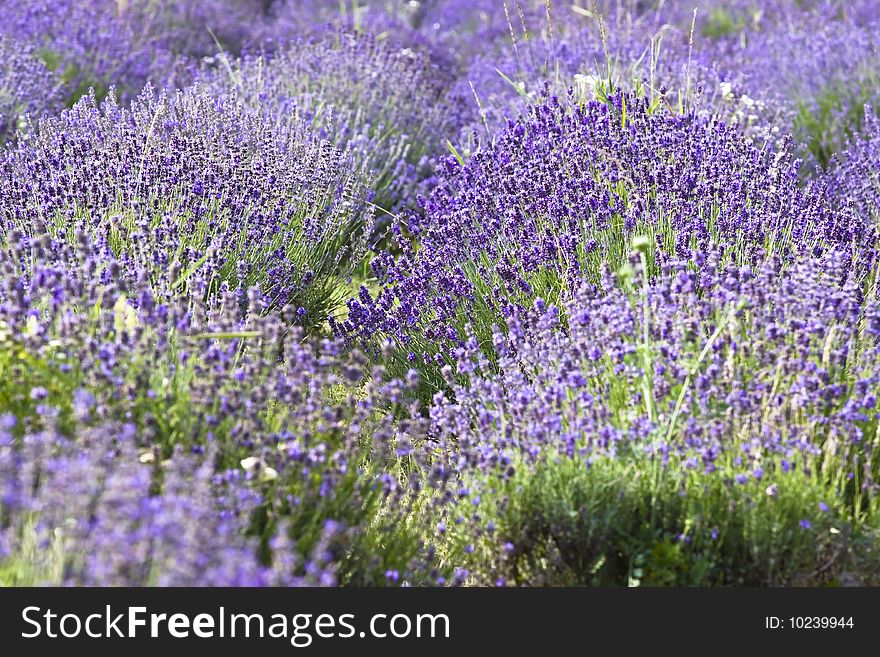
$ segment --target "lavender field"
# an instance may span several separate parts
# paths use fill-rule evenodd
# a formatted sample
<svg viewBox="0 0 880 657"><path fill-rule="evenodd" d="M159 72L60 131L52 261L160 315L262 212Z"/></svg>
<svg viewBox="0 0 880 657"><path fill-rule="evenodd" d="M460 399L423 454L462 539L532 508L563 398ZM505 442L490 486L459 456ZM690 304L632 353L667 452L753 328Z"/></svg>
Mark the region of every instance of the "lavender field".
<svg viewBox="0 0 880 657"><path fill-rule="evenodd" d="M0 585L253 586L862 586L880 583L880 3L868 0L0 0Z"/></svg>

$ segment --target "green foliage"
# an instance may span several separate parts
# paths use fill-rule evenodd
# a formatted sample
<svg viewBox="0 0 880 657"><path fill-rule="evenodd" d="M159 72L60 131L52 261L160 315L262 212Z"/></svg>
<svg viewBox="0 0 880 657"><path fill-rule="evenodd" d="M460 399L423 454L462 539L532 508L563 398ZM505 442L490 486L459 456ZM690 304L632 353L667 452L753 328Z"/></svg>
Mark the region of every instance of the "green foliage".
<svg viewBox="0 0 880 657"><path fill-rule="evenodd" d="M737 16L726 9L722 7L714 7L710 10L706 19L700 22L700 32L702 36L712 39L719 39L732 36L740 33L746 28L746 20L741 16Z"/></svg>
<svg viewBox="0 0 880 657"><path fill-rule="evenodd" d="M469 564L478 581L488 583L500 577L514 585L687 586L741 585L832 585L852 567L864 567L872 535L854 527L822 482L801 473L789 473L772 490L759 481L740 485L724 478L671 467L665 470L645 458L598 459L588 465L582 460L552 455L538 468L517 467L514 477L504 481L495 479L481 483L483 518L495 520L496 530L483 534ZM463 545L474 537L455 535L451 550L464 555ZM848 546L855 533L866 544L855 554ZM828 500L831 510L821 513L819 503ZM514 547L509 553L502 547L509 541ZM862 571L876 579L876 569Z"/></svg>
<svg viewBox="0 0 880 657"><path fill-rule="evenodd" d="M72 62L64 66L64 57L48 48L42 48L39 54L49 70L54 72L58 77L65 91L64 100L66 106L71 107L80 99L92 92L98 102L102 102L109 94L111 84L104 80L94 79Z"/></svg>
<svg viewBox="0 0 880 657"><path fill-rule="evenodd" d="M47 559L47 551L40 548L39 544L40 540L36 530L36 517L25 526L23 532L24 538L19 549L8 558L0 561L0 587L15 586L32 586L45 585L46 583L60 585L62 581L62 575L65 559L63 541L59 540L60 535L56 532L52 537ZM0 506L0 519L2 519L2 506Z"/></svg>
<svg viewBox="0 0 880 657"><path fill-rule="evenodd" d="M797 102L797 113L794 124L795 135L822 169L826 169L835 154L841 152L848 142L862 130L864 119L864 106L872 100L874 89L879 79L874 73L854 91L851 87L841 80L826 83L810 102L802 99Z"/></svg>

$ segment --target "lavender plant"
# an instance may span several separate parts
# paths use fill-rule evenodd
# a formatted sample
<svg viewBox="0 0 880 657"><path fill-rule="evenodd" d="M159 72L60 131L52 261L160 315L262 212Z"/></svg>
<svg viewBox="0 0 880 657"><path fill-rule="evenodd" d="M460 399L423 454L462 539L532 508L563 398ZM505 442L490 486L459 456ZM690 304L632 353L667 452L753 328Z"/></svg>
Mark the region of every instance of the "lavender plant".
<svg viewBox="0 0 880 657"><path fill-rule="evenodd" d="M22 2L3 3L0 7L0 29L37 51L47 66L63 83L64 100L70 105L92 89L102 98L112 86L117 85L127 93L138 94L148 79L165 79L165 73L173 71L175 58L172 53L158 43L151 43L136 25L126 20L120 4L112 0L85 2L81 0L26 0Z"/></svg>
<svg viewBox="0 0 880 657"><path fill-rule="evenodd" d="M421 3L404 0L345 0L341 2L330 4L321 0L270 0L266 13L270 19L262 36L263 45L271 45L272 41L281 43L307 35L314 36L322 31L343 27L360 32L366 32L384 40L396 41L402 36L414 44L417 38L416 31L423 8ZM424 35L420 39L424 45Z"/></svg>
<svg viewBox="0 0 880 657"><path fill-rule="evenodd" d="M560 33L552 32L534 35L525 30L520 35L512 25L510 43L486 55L472 58L469 68L459 82L455 92L465 97L472 96L477 106L477 115L464 131L461 152L468 156L480 143L491 144L510 119L514 119L542 100L542 90L548 89L562 97L572 88L580 101L605 100L614 92L624 92L647 98L651 112L661 109L680 114L692 113L706 119L714 118L738 126L742 133L760 146L783 137L778 126L790 116L782 110L777 99L751 98L745 90L751 91L743 75L723 68L712 52L703 52L692 31L692 24L683 30L666 23L657 25L646 17L607 18L600 15L593 20L572 26Z"/></svg>
<svg viewBox="0 0 880 657"><path fill-rule="evenodd" d="M393 211L412 201L421 184L433 175L437 156L445 152L445 138L455 130L459 109L445 101L447 76L419 53L386 44L367 34L340 30L314 39L297 41L270 59L264 56L246 57L229 70L219 69L210 86L223 92L232 92L247 106L271 115L282 129L288 120L299 121L301 115L321 137L350 150L357 161L373 172L374 203L383 209Z"/></svg>
<svg viewBox="0 0 880 657"><path fill-rule="evenodd" d="M784 130L793 134L810 159L810 163L822 168L827 167L832 156L844 148L848 140L862 131L865 103L877 104L878 41L873 27L860 27L849 22L806 21L793 27L787 26L756 36L741 55L748 63L743 68L748 71L749 84L756 89L769 88L779 89L792 118ZM771 53L774 66L768 67L766 53ZM772 70L776 72L770 78L767 73Z"/></svg>
<svg viewBox="0 0 880 657"><path fill-rule="evenodd" d="M16 418L6 414L0 446L0 469L3 473L2 539L0 576L6 584L47 583L74 585L261 585L293 582L259 563L254 539L245 537L248 512L259 503L259 497L247 489L241 473L214 474L209 460L180 455L155 468L138 457L132 425L104 425L82 430L75 441L49 430L23 436L19 447L8 430ZM162 481L158 495L156 482Z"/></svg>
<svg viewBox="0 0 880 657"><path fill-rule="evenodd" d="M855 212L876 224L880 219L880 121L871 106L865 106L864 135L852 141L847 150L834 159L834 163L828 175L830 187L841 204L851 204Z"/></svg>
<svg viewBox="0 0 880 657"><path fill-rule="evenodd" d="M540 31L548 11L548 3L544 0L475 0L471 2L426 0L419 7L420 11L415 18L421 31L447 43L453 43L460 56L467 62L472 56L491 48L497 43L506 41L510 37L511 24L523 29Z"/></svg>
<svg viewBox="0 0 880 657"><path fill-rule="evenodd" d="M756 3L748 1L732 3L705 2L687 6L670 3L659 11L657 18L682 27L694 23L698 37L695 41L697 56L723 68L753 102L764 106L763 111L772 117L780 133L793 135L808 166L804 170L827 167L831 157L842 149L850 137L861 130L862 104L872 101L876 80L877 43L872 25L877 20L876 11L862 4L831 1L788 3Z"/></svg>
<svg viewBox="0 0 880 657"><path fill-rule="evenodd" d="M462 475L468 498L449 513L465 522L445 523L453 542L470 545L472 575L490 583L503 576L514 582L626 583L637 567L647 583L773 583L806 577L817 552L828 551L835 566L824 577L839 574L846 565L844 552L832 545L846 528L878 513L876 291L863 297L861 281L848 269L846 253L805 259L784 270L778 258L724 266L719 252L696 255L697 271L684 261L669 262L652 285L644 277L644 253L617 276L606 269L603 291L588 283L561 309L538 300L528 313L510 312L505 332L496 328L492 340L499 359L491 363L474 335L456 352L457 363L446 371L456 401L438 395L432 411L437 453L448 455L443 470ZM541 558L553 564L541 574Z"/></svg>
<svg viewBox="0 0 880 657"><path fill-rule="evenodd" d="M877 296L878 130L874 99L876 6L860 0L650 2L510 0L458 2L251 0L93 2L26 0L0 8L0 189L0 583L38 585L746 585L877 583L880 328ZM390 252L371 243L376 205L393 219Z"/></svg>
<svg viewBox="0 0 880 657"><path fill-rule="evenodd" d="M373 261L374 272L386 284L375 297L366 290L348 303L349 314L336 330L368 342L377 334L394 338L409 362L427 366L448 361L450 350L463 344L465 324L472 324L481 344L490 344L492 323L499 323L509 307L527 308L537 296L555 304L566 298L583 278L597 282L602 262L623 263L634 235L646 242L650 266L664 257L688 258L691 252L717 243L731 260L745 263L759 249L787 256L837 245L869 244L873 229L869 223L827 202L819 185L805 191L798 185L797 162L785 149L772 154L757 149L732 128L692 116L648 112L647 99L617 94L604 103L594 101L583 105L550 97L520 121L512 122L493 148L477 154L463 166L450 159L445 180L427 202L424 214L402 229L418 235L418 244L396 261L387 256Z"/></svg>
<svg viewBox="0 0 880 657"><path fill-rule="evenodd" d="M35 238L12 232L2 258L4 288L0 292L0 400L6 413L0 455L6 487L0 503L0 577L17 582L61 582L95 584L390 584L432 580L437 565L428 543L408 525L421 519L417 475L404 482L394 473L409 463L410 434L421 435L423 420L393 422L389 411L398 406L403 417L407 384L364 369L364 362L342 352L338 343L315 344L290 327L295 311L267 314L259 289L246 290L244 311L237 292L225 285L211 294L209 279L200 271L192 275L190 294L171 284L158 290L147 269L126 256L116 257L107 239L88 239L80 232L74 246L46 235ZM30 476L48 470L35 485Z"/></svg>
<svg viewBox="0 0 880 657"><path fill-rule="evenodd" d="M112 86L124 100L136 97L148 81L160 87L182 86L190 81L194 69L201 59L212 59L220 52L239 53L244 46L260 41L272 20L269 6L262 0L209 0L204 2L135 0L120 2L113 0L24 0L0 6L0 29L20 40L39 53L46 64L64 84L65 100L71 105L92 89L102 99Z"/></svg>
<svg viewBox="0 0 880 657"><path fill-rule="evenodd" d="M270 306L294 305L300 323L319 327L338 301L340 285L362 255L372 216L365 202L366 175L345 153L315 138L292 117L282 124L245 111L232 98L220 99L196 88L181 93L156 95L148 88L130 108L121 107L113 96L100 105L92 95L59 116L43 120L0 162L1 214L6 231L16 229L28 235L46 231L72 241L78 229L86 235L103 232L114 253L125 255L169 286L184 286L195 270L203 269L213 290L224 281L243 289L259 283Z"/></svg>
<svg viewBox="0 0 880 657"><path fill-rule="evenodd" d="M0 35L0 95L0 145L14 137L17 130L26 126L25 119L29 114L35 117L55 112L60 109L59 83L37 57L23 45L8 37Z"/></svg>

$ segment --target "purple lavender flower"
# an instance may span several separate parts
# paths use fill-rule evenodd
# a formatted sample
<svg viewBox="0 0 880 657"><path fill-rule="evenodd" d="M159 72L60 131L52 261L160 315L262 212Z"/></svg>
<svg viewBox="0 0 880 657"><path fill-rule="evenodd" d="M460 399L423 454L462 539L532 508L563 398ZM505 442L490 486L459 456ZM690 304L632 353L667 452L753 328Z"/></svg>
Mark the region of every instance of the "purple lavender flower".
<svg viewBox="0 0 880 657"><path fill-rule="evenodd" d="M29 48L39 52L47 65L63 83L66 101L71 105L92 89L100 99L113 87L124 101L136 97L148 81L160 87L182 86L190 80L192 71L201 59L217 55L219 50L237 52L247 43L258 38L269 18L264 12L264 0L208 0L197 2L186 0L171 0L159 3L148 0L132 0L122 3L112 0L23 0L0 5L0 30L27 44Z"/></svg>
<svg viewBox="0 0 880 657"><path fill-rule="evenodd" d="M0 161L0 185L4 196L0 209L4 224L30 235L41 232L46 221L72 237L78 230L86 241L107 237L115 256L132 262L167 289L190 289L196 273L209 287L228 282L244 296L246 288L260 284L266 305L304 307L306 320L321 323L338 301L338 285L362 257L373 214L365 204L365 174L345 153L313 137L299 122L287 120L284 125L247 112L230 98L220 99L197 88L171 95L146 90L130 108L121 107L112 96L101 105L91 96L59 116L45 119Z"/></svg>
<svg viewBox="0 0 880 657"><path fill-rule="evenodd" d="M835 157L827 176L831 191L841 204L850 204L858 214L869 217L874 221L880 220L880 121L871 106L865 106L864 135L853 140L847 149Z"/></svg>
<svg viewBox="0 0 880 657"><path fill-rule="evenodd" d="M396 47L367 34L343 29L308 39L297 39L272 56L247 57L236 63L231 71L221 67L211 75L210 86L223 92L231 91L248 106L282 124L302 117L320 136L349 149L355 158L373 173L374 202L386 210L397 210L403 205L413 202L416 192L433 175L437 157L446 152L445 140L456 131L461 109L445 100L449 74L436 66L423 54L410 48Z"/></svg>
<svg viewBox="0 0 880 657"><path fill-rule="evenodd" d="M476 469L501 474L512 459L538 464L558 453L573 458L635 458L649 454L672 469L694 458L706 473L727 476L745 486L760 462L762 489L775 498L778 486L764 482L786 474L785 462L794 456L811 463L822 458L829 443L845 464L874 459L873 448L862 439L868 414L863 393L838 385L831 373L850 366L867 389L875 388L878 347L873 336L856 360L852 361L861 318L875 302L863 306L856 277L843 254L799 260L785 269L779 259L758 260L748 268L722 264L718 252L709 252L699 273L682 261L669 263L649 288L644 302L608 271L602 291L585 284L565 306L566 325L560 324L557 310L539 302L527 313L510 312L506 336L496 327L497 352L490 362L473 334L456 353L458 380L453 386L453 403L439 398L431 412L437 437L454 455ZM595 343L604 346L598 361L587 355ZM580 373L587 384L572 387L572 372ZM817 431L804 428L818 421Z"/></svg>
<svg viewBox="0 0 880 657"><path fill-rule="evenodd" d="M389 336L428 367L435 357L450 361L466 339L464 325L470 321L482 344L490 344L492 323L501 324L512 308L527 309L536 298L565 298L585 279L596 285L603 260L615 268L623 264L635 236L650 262L687 257L716 243L734 258L748 262L754 254L768 247L787 257L808 247L819 249L867 241L874 230L870 223L845 208L834 208L818 183L806 191L799 185L797 163L785 148L773 154L758 149L733 128L692 116L650 111L646 99L616 94L604 102L581 103L549 97L520 120L511 122L494 147L476 155L463 166L449 159L444 180L425 205L424 213L397 227L399 236L418 236L418 249L400 239L401 258L378 271L385 285L374 298L366 289L348 303L349 315L338 331L370 340L377 334Z"/></svg>
<svg viewBox="0 0 880 657"><path fill-rule="evenodd" d="M411 419L398 421L382 411L392 404L404 405L405 382L386 379L380 370L365 373L366 359L345 352L339 342L313 343L287 321L295 312L266 313L260 289L245 289L243 299L227 284L214 289L199 273L192 273L191 290L152 278L146 265L114 253L110 236L98 230L91 241L79 230L72 242L12 230L0 255L0 322L4 344L12 346L9 374L0 383L1 393L17 400L12 415L3 419L0 446L3 541L11 552L20 548L29 517L41 523L47 542L34 564L36 581L51 581L53 555L66 554L63 574L68 583L192 585L386 583L385 572L396 571L403 582L434 580L437 560L415 540L403 542L377 562L367 548L374 534L400 525L412 492L422 485L415 471L407 486L383 471L403 453L414 467L421 460L412 443L426 435L427 422L415 408ZM50 458L58 477L43 478L44 492L28 478L44 471L43 458ZM255 531L274 547L269 555L249 538ZM53 500L68 492L67 507Z"/></svg>
<svg viewBox="0 0 880 657"><path fill-rule="evenodd" d="M27 128L25 117L30 116L36 119L43 115L52 113L60 109L61 101L59 91L60 83L39 59L33 49L6 36L0 34L0 144L12 138L17 130Z"/></svg>

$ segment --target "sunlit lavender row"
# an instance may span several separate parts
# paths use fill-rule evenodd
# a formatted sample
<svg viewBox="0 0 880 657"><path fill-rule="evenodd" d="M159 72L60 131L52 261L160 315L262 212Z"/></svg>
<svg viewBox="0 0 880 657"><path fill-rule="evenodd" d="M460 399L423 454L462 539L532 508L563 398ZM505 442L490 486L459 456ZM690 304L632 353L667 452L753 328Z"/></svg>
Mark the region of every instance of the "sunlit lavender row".
<svg viewBox="0 0 880 657"><path fill-rule="evenodd" d="M874 1L396 0L0 0L0 585L139 586L856 586L880 584L880 117L880 7Z"/></svg>

